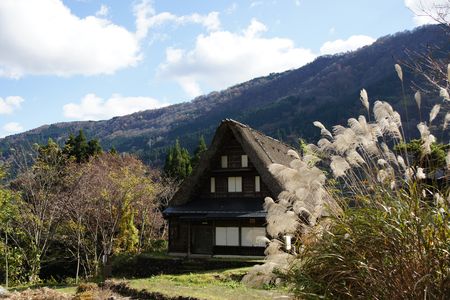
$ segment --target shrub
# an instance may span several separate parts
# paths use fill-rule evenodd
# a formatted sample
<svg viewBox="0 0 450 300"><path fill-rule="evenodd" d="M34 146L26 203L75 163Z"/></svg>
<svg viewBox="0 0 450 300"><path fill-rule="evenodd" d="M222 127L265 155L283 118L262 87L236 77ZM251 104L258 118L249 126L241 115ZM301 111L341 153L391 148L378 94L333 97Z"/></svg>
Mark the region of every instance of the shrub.
<svg viewBox="0 0 450 300"><path fill-rule="evenodd" d="M98 289L98 285L95 283L82 283L78 285L76 292L78 294L86 292L90 292L95 291Z"/></svg>
<svg viewBox="0 0 450 300"><path fill-rule="evenodd" d="M333 218L332 226L323 232L322 237L301 252L296 263L292 268L288 276L289 280L294 283L294 291L301 295L322 296L329 298L349 298L366 299L374 297L381 299L443 299L450 294L450 256L448 251L450 247L449 210L448 204L437 206L415 197L397 195L397 198L369 199L376 202L357 208L347 207L341 217Z"/></svg>

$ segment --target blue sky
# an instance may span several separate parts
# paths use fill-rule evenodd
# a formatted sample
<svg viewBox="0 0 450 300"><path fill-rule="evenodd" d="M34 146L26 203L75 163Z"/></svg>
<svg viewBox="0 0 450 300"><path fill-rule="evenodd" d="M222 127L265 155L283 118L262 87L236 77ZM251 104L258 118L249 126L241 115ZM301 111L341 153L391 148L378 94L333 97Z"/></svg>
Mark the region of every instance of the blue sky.
<svg viewBox="0 0 450 300"><path fill-rule="evenodd" d="M424 17L418 17L412 12L430 1L441 2L446 0L264 0L257 1L145 0L128 1L116 0L1 0L0 5L0 137L52 123L79 120L98 120L190 100L197 96L253 78L302 66L320 55L349 51L371 43L378 37L412 28L431 21Z"/></svg>

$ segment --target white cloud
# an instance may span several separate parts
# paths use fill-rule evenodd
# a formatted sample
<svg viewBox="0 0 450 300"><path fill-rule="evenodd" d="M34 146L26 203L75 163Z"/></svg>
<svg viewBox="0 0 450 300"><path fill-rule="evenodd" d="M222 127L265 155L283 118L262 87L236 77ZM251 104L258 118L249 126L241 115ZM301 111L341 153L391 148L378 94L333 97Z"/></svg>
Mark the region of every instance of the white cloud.
<svg viewBox="0 0 450 300"><path fill-rule="evenodd" d="M255 8L253 7L259 6L263 4L263 1L252 1L250 5L250 8Z"/></svg>
<svg viewBox="0 0 450 300"><path fill-rule="evenodd" d="M214 31L220 29L219 12L212 12L206 15L195 14L179 16L166 12L157 15L149 0L142 0L133 6L135 18L136 32L132 32L121 26L115 24L105 18L109 13L109 7L103 4L94 16L89 16L81 18L73 14L67 6L60 0L42 0L38 1L20 0L0 0L0 77L19 78L27 74L36 75L55 75L60 76L83 75L112 74L120 69L135 66L142 58L140 44L148 35L150 28L169 23L179 26L191 23L203 25L208 31Z"/></svg>
<svg viewBox="0 0 450 300"><path fill-rule="evenodd" d="M130 97L122 96L118 94L114 94L106 100L92 93L84 96L79 103L70 103L63 106L63 113L66 118L77 120L95 120L108 119L117 116L121 116L144 110L162 107L168 105L167 103L163 103L151 97Z"/></svg>
<svg viewBox="0 0 450 300"><path fill-rule="evenodd" d="M340 39L332 41L325 42L320 49L320 54L333 54L355 50L364 46L372 44L376 40L370 36L362 35L354 35L345 40Z"/></svg>
<svg viewBox="0 0 450 300"><path fill-rule="evenodd" d="M438 20L449 23L450 21L449 6L450 4L448 0L404 0L405 6L409 8L413 12L414 16L413 18L415 23L419 25L438 23ZM446 19L443 19L443 15L447 17Z"/></svg>
<svg viewBox="0 0 450 300"><path fill-rule="evenodd" d="M235 12L237 10L238 6L239 5L235 2L233 2L226 10L225 8L225 13L227 14L231 14Z"/></svg>
<svg viewBox="0 0 450 300"><path fill-rule="evenodd" d="M202 25L209 31L214 31L220 28L219 12L211 12L206 15L202 15L195 13L190 15L180 16L175 15L169 12L156 13L156 12L149 0L145 0L134 6L134 10L136 17L136 25L137 31L136 36L140 39L147 36L149 29L169 23L171 23L179 26L191 23Z"/></svg>
<svg viewBox="0 0 450 300"><path fill-rule="evenodd" d="M76 74L90 75L97 74L110 74L119 69L135 65L140 60L138 41L133 33L105 19L92 16L81 18L77 17L65 6L61 0L42 0L38 1L18 0L1 0L0 5L0 75L11 77L20 77L26 74L47 74L63 76L68 76Z"/></svg>
<svg viewBox="0 0 450 300"><path fill-rule="evenodd" d="M20 109L21 105L21 103L25 101L22 97L18 96L9 96L5 98L4 99L0 97L0 114L12 114L15 110Z"/></svg>
<svg viewBox="0 0 450 300"><path fill-rule="evenodd" d="M17 133L23 131L23 128L19 123L15 122L10 122L6 124L2 127L3 135L3 137L7 135L14 134L12 133Z"/></svg>
<svg viewBox="0 0 450 300"><path fill-rule="evenodd" d="M210 88L219 89L260 76L266 75L272 72L279 72L299 67L313 60L317 56L308 49L297 48L292 40L284 38L266 38L261 36L267 29L265 25L253 19L248 27L240 33L234 33L227 31L218 31L212 32L207 35L198 35L195 47L191 51L171 48L167 49L165 62L159 66L159 73L162 77L176 80L189 96L196 96L201 94L201 86L205 84Z"/></svg>
<svg viewBox="0 0 450 300"><path fill-rule="evenodd" d="M106 17L109 13L109 7L106 5L102 4L99 10L96 12L96 16L102 17Z"/></svg>
<svg viewBox="0 0 450 300"><path fill-rule="evenodd" d="M295 0L294 3L296 6L300 6L301 2L300 4L300 0Z"/></svg>

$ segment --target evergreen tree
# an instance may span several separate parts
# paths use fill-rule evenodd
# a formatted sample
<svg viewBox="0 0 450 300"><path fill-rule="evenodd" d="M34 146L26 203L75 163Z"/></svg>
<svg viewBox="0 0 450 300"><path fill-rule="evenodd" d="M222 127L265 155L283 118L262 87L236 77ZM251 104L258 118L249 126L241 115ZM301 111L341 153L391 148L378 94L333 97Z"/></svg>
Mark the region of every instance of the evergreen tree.
<svg viewBox="0 0 450 300"><path fill-rule="evenodd" d="M103 151L101 146L98 140L96 139L91 139L90 141L89 139L87 151L88 157L95 156L102 153Z"/></svg>
<svg viewBox="0 0 450 300"><path fill-rule="evenodd" d="M181 147L177 138L174 146L170 148L167 153L165 165L164 170L167 176L174 178L180 179L184 179L191 174L192 170L191 158L189 153L186 149Z"/></svg>
<svg viewBox="0 0 450 300"><path fill-rule="evenodd" d="M69 157L73 157L77 163L82 163L87 161L91 157L99 154L103 152L101 145L97 139L92 139L88 141L85 136L83 130L80 130L77 136L70 134L65 144L63 152Z"/></svg>
<svg viewBox="0 0 450 300"><path fill-rule="evenodd" d="M83 131L81 130L80 130L78 135L74 138L73 155L78 163L84 162L87 160L88 156L88 144L85 136Z"/></svg>
<svg viewBox="0 0 450 300"><path fill-rule="evenodd" d="M203 136L204 135L200 136L198 145L194 152L194 155L192 159L192 166L196 166L199 163L202 153L206 151L207 149L207 147Z"/></svg>
<svg viewBox="0 0 450 300"><path fill-rule="evenodd" d="M114 146L112 146L109 151L110 154L117 155L118 153L118 152Z"/></svg>

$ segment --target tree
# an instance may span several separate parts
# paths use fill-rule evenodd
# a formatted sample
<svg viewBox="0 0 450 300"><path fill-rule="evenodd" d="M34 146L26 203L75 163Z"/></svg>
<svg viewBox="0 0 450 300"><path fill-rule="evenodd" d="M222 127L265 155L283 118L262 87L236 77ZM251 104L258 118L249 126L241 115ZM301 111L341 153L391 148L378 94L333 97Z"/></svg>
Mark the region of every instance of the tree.
<svg viewBox="0 0 450 300"><path fill-rule="evenodd" d="M67 159L58 145L50 139L46 145L41 146L35 145L37 156L32 167L21 171L20 175L11 183L11 187L21 196L14 200L16 201L15 205L19 208L17 217L11 220L11 226L17 229L11 234L11 238L20 250L28 266L30 275L29 282L36 282L39 278L40 267L42 258L46 253L50 243L54 236L56 227L60 218L61 208L60 202L61 196L66 188L65 179L67 175L66 171Z"/></svg>
<svg viewBox="0 0 450 300"><path fill-rule="evenodd" d="M88 141L87 140L83 131L84 130L80 130L78 136L74 136L71 133L65 144L63 152L69 157L73 157L77 163L82 163L87 161L91 157L99 154L103 152L101 145L97 139L92 139Z"/></svg>
<svg viewBox="0 0 450 300"><path fill-rule="evenodd" d="M19 252L11 245L9 235L18 229L11 227L11 221L17 218L20 208L16 205L17 201L18 195L2 186L0 189L0 231L1 235L0 244L0 279L5 281L5 286L8 287L11 282L15 283L19 283L24 276L23 267L23 261ZM4 178L5 174L3 168L0 168L0 179Z"/></svg>
<svg viewBox="0 0 450 300"><path fill-rule="evenodd" d="M148 175L149 170L142 162L132 156L104 153L79 166L73 166L80 171L75 172L71 181L74 185L66 198L66 210L68 232L67 243L73 254L84 268L86 276L98 274L100 262L104 258L103 262L107 263L111 255L124 252L131 253L139 251L143 246L146 237L160 230L152 220L162 220L161 214L157 207L154 183Z"/></svg>
<svg viewBox="0 0 450 300"><path fill-rule="evenodd" d="M89 139L87 150L88 157L95 156L100 154L104 151L103 150L98 140L96 139L91 139L90 141Z"/></svg>
<svg viewBox="0 0 450 300"><path fill-rule="evenodd" d="M192 163L191 161L192 166L196 166L199 162L202 154L207 150L207 148L203 135L202 134L199 139L198 145L194 152L194 156L192 158Z"/></svg>
<svg viewBox="0 0 450 300"><path fill-rule="evenodd" d="M188 151L180 146L178 138L174 146L169 149L166 158L164 169L166 176L173 177L181 180L189 176L192 171L191 158Z"/></svg>

